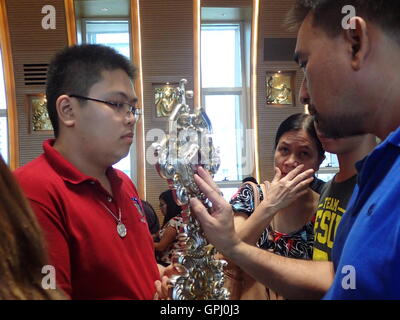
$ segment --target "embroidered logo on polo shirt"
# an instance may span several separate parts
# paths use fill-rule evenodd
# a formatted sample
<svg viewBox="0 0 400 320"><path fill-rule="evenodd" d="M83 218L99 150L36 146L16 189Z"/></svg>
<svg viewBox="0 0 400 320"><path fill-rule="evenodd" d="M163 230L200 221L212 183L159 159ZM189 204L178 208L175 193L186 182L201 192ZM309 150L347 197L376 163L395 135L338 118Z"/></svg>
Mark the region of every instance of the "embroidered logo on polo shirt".
<svg viewBox="0 0 400 320"><path fill-rule="evenodd" d="M146 220L145 215L143 211L143 209L140 203L138 198L134 197L131 198L131 199L134 203L134 204L141 216L141 217L140 221L146 223Z"/></svg>
<svg viewBox="0 0 400 320"><path fill-rule="evenodd" d="M375 207L375 204L372 204L369 208L367 212L367 215L370 216L371 216L374 211Z"/></svg>

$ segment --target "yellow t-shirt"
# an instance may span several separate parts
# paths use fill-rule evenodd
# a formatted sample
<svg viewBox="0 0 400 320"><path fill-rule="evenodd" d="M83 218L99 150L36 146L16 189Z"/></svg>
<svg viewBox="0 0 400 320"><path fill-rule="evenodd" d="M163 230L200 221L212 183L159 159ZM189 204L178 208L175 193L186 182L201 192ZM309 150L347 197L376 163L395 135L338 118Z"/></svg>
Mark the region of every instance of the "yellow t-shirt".
<svg viewBox="0 0 400 320"><path fill-rule="evenodd" d="M323 187L315 219L314 230L314 237L313 260L324 261L331 261L331 253L333 246L337 228L345 211L350 198L357 180L357 176L356 175L340 183L335 182L334 179L330 181Z"/></svg>

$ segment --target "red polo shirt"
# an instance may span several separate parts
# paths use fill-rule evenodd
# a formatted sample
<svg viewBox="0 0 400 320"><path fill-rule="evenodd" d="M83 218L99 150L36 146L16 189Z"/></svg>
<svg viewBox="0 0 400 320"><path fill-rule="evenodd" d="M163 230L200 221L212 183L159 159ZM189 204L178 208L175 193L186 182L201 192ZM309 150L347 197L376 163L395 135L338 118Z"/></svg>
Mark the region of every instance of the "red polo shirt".
<svg viewBox="0 0 400 320"><path fill-rule="evenodd" d="M109 167L107 173L113 192L113 197L102 187L97 179L85 175L79 171L52 147L54 140L48 140L43 143L44 154L14 172L40 222L47 240L51 265L55 266L57 284L73 299L152 299L155 292L154 281L160 278L158 268L155 260L153 243L143 212L137 204L138 194L131 180L123 172ZM127 227L127 237L121 238L116 231L117 221L101 204L105 205L118 217L118 208L121 209L122 222Z"/></svg>

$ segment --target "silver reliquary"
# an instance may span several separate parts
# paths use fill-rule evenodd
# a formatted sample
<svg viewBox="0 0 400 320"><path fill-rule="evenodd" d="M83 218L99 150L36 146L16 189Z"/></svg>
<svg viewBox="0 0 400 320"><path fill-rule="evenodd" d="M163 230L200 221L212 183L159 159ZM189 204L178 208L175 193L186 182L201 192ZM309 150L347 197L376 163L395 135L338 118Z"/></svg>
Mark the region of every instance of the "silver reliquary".
<svg viewBox="0 0 400 320"><path fill-rule="evenodd" d="M223 287L224 277L223 269L226 264L223 260L215 259L215 250L204 237L199 224L192 216L190 212L189 199L194 196L201 200L206 206L211 205L194 182L194 175L197 171L198 166L202 166L212 175L216 173L219 167L220 160L217 148L213 144L211 123L203 109L192 109L186 102L186 98L193 98L193 92L185 89L187 79L182 79L176 89L177 103L170 114L168 127L169 131L161 142L152 144L157 158L156 168L162 178L166 179L170 188L175 190L175 200L182 208L183 225L178 236L182 250L174 256L173 262L182 265L184 273L171 279L173 285L172 300L225 300L229 298L229 292Z"/></svg>

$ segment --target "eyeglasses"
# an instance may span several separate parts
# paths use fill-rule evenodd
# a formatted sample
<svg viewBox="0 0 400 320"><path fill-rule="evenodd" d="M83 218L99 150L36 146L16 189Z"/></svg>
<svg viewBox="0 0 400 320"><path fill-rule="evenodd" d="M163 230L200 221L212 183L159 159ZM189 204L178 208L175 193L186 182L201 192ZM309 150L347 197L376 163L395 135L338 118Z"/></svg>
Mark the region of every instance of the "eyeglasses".
<svg viewBox="0 0 400 320"><path fill-rule="evenodd" d="M79 99L93 101L103 103L113 108L119 112L131 113L134 117L136 121L138 120L141 114L141 109L131 104L124 102L116 102L106 101L98 99L72 94L68 96Z"/></svg>

